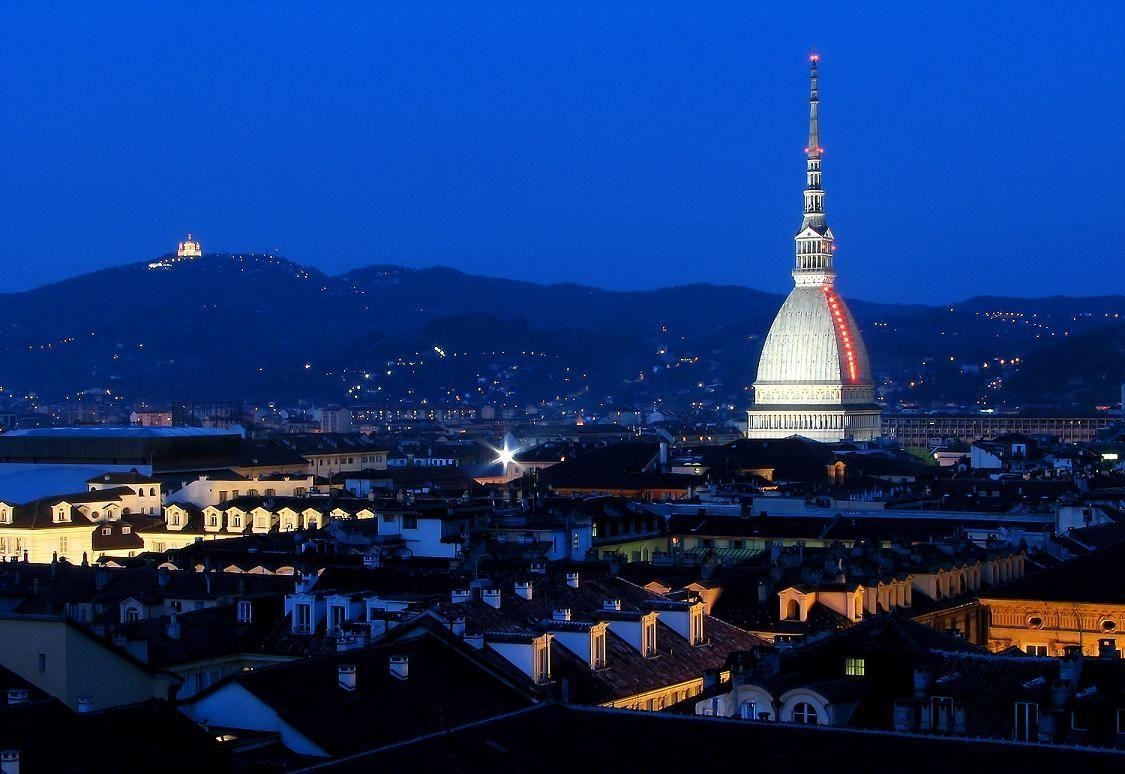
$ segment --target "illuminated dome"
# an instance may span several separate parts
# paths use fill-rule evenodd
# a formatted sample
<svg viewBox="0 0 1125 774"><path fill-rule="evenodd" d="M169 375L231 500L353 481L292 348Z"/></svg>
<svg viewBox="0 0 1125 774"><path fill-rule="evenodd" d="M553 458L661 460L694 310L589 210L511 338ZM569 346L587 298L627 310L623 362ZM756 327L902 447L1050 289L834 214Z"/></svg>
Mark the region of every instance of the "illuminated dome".
<svg viewBox="0 0 1125 774"><path fill-rule="evenodd" d="M800 286L794 288L777 314L765 341L758 368L756 385L785 384L822 384L871 383L870 367L865 347L855 322L843 301L829 284L820 287Z"/></svg>
<svg viewBox="0 0 1125 774"><path fill-rule="evenodd" d="M810 118L803 220L795 239L796 255L792 274L795 286L780 309L765 340L754 385L754 406L748 413L747 438L780 438L799 434L819 441L872 440L881 434L880 408L874 403L874 387L867 353L855 320L835 288L834 235L825 218L819 139L817 57L811 60Z"/></svg>

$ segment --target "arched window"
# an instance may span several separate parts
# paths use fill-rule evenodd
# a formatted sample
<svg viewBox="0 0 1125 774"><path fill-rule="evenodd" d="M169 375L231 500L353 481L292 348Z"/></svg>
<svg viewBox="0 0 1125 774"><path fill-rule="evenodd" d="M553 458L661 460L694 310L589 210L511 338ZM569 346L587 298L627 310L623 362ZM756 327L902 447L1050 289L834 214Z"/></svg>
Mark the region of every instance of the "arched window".
<svg viewBox="0 0 1125 774"><path fill-rule="evenodd" d="M792 599L787 602L785 620L800 620L800 605L798 601L794 599Z"/></svg>
<svg viewBox="0 0 1125 774"><path fill-rule="evenodd" d="M135 608L131 607L126 609L126 622L135 622L139 620L140 616L139 611Z"/></svg>
<svg viewBox="0 0 1125 774"><path fill-rule="evenodd" d="M814 706L806 702L801 702L795 705L792 714L792 719L794 723L813 725L818 724L818 715Z"/></svg>
<svg viewBox="0 0 1125 774"><path fill-rule="evenodd" d="M150 487L149 494L151 496L155 496L155 489L152 487Z"/></svg>

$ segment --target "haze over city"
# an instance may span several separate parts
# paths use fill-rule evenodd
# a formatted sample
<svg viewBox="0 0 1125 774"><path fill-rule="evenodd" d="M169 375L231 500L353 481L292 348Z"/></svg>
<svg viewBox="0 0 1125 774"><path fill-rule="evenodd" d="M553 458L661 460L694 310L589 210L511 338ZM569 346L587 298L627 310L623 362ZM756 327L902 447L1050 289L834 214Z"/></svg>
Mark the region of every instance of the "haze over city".
<svg viewBox="0 0 1125 774"><path fill-rule="evenodd" d="M0 67L9 74L0 113L0 183L6 192L0 212L0 292L22 290L90 271L158 256L190 230L215 252L270 251L333 274L373 263L452 267L473 274L546 282L576 282L609 289L645 289L700 282L786 292L801 177L804 58L814 48L823 58L824 171L844 297L885 302L946 304L980 294L1018 296L1115 294L1125 291L1121 272L1079 271L1093 262L1120 263L1121 209L1100 203L1123 164L1116 128L1124 124L1120 7L1114 3L807 4L798 15L785 4L708 3L250 4L6 4L0 34Z"/></svg>

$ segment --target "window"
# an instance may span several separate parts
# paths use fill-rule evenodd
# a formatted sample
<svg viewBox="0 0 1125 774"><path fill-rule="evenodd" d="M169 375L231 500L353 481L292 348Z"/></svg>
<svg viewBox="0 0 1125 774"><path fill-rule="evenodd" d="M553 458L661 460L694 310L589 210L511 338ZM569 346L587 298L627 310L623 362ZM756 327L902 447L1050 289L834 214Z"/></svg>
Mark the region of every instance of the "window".
<svg viewBox="0 0 1125 774"><path fill-rule="evenodd" d="M231 528L241 528L241 516L238 514L232 514L229 518Z"/></svg>
<svg viewBox="0 0 1125 774"><path fill-rule="evenodd" d="M1029 702L1015 702L1014 737L1017 741L1033 742L1038 742L1038 704Z"/></svg>
<svg viewBox="0 0 1125 774"><path fill-rule="evenodd" d="M225 502L228 498L228 492L224 490L220 490L218 494L219 496L219 502L221 503Z"/></svg>
<svg viewBox="0 0 1125 774"><path fill-rule="evenodd" d="M140 612L135 608L131 607L126 610L125 619L126 622L135 622L140 620Z"/></svg>
<svg viewBox="0 0 1125 774"><path fill-rule="evenodd" d="M690 611L689 628L689 643L692 645L699 645L703 643L703 612L702 605L694 608Z"/></svg>
<svg viewBox="0 0 1125 774"><path fill-rule="evenodd" d="M305 497L307 493L306 487L294 487L294 497ZM267 493L272 497L272 490L268 490Z"/></svg>
<svg viewBox="0 0 1125 774"><path fill-rule="evenodd" d="M417 529L418 524L417 520L417 516L411 515L404 515L403 518L402 529Z"/></svg>
<svg viewBox="0 0 1125 774"><path fill-rule="evenodd" d="M544 640L535 642L535 676L536 682L541 683L548 682L551 676L550 663L550 650L547 642Z"/></svg>
<svg viewBox="0 0 1125 774"><path fill-rule="evenodd" d="M182 600L170 600L168 604L171 611L178 613L182 611Z"/></svg>
<svg viewBox="0 0 1125 774"><path fill-rule="evenodd" d="M310 605L306 604L300 604L295 606L294 621L294 631L299 632L310 632L311 626L311 612Z"/></svg>
<svg viewBox="0 0 1125 774"><path fill-rule="evenodd" d="M642 656L651 657L657 655L656 644L656 623L655 619L650 619L643 622Z"/></svg>
<svg viewBox="0 0 1125 774"><path fill-rule="evenodd" d="M218 518L217 514L212 513L209 517L209 526L214 527L218 527Z"/></svg>
<svg viewBox="0 0 1125 774"><path fill-rule="evenodd" d="M793 722L800 724L814 725L818 723L818 714L814 706L806 702L801 702L796 704L793 710L792 717Z"/></svg>
<svg viewBox="0 0 1125 774"><path fill-rule="evenodd" d="M169 512L169 524L172 526L180 526L180 514L178 510L173 510Z"/></svg>
<svg viewBox="0 0 1125 774"><path fill-rule="evenodd" d="M124 535L131 534L131 526L127 525L123 525L121 528L121 533Z"/></svg>
<svg viewBox="0 0 1125 774"><path fill-rule="evenodd" d="M1110 632L1114 631L1117 627L1116 622L1110 619L1105 619L1100 622L1101 629L1106 632Z"/></svg>
<svg viewBox="0 0 1125 774"><path fill-rule="evenodd" d="M845 668L844 672L846 676L865 676L865 661L863 658L849 657L845 659Z"/></svg>
<svg viewBox="0 0 1125 774"><path fill-rule="evenodd" d="M1044 644L1028 644L1025 649L1028 654L1034 656L1046 657L1049 656L1048 646Z"/></svg>
<svg viewBox="0 0 1125 774"><path fill-rule="evenodd" d="M1116 725L1118 734L1125 734L1125 709L1117 709L1116 716L1117 721Z"/></svg>
<svg viewBox="0 0 1125 774"><path fill-rule="evenodd" d="M237 609L237 619L239 623L252 623L252 603L249 601L239 601Z"/></svg>
<svg viewBox="0 0 1125 774"><path fill-rule="evenodd" d="M1075 731L1086 731L1089 727L1090 714L1088 709L1074 709L1071 713L1071 729Z"/></svg>
<svg viewBox="0 0 1125 774"><path fill-rule="evenodd" d="M1038 616L1030 616L1027 620L1027 624L1029 628L1039 629L1043 627L1044 622L1042 617Z"/></svg>
<svg viewBox="0 0 1125 774"><path fill-rule="evenodd" d="M112 533L112 528L108 527L104 527L103 529L102 527L101 534L104 536L110 536Z"/></svg>
<svg viewBox="0 0 1125 774"><path fill-rule="evenodd" d="M44 653L38 653L37 663L38 671L45 674L47 666L47 655Z"/></svg>
<svg viewBox="0 0 1125 774"><path fill-rule="evenodd" d="M238 498L240 494L240 490L233 490L232 493L232 498Z"/></svg>
<svg viewBox="0 0 1125 774"><path fill-rule="evenodd" d="M397 516L393 514L384 514L383 519L385 523L395 523L397 520Z"/></svg>
<svg viewBox="0 0 1125 774"><path fill-rule="evenodd" d="M251 497L256 497L259 495L258 490L254 489L249 489L247 494Z"/></svg>
<svg viewBox="0 0 1125 774"><path fill-rule="evenodd" d="M799 600L791 599L786 603L786 609L785 620L800 620L800 605L798 601Z"/></svg>
<svg viewBox="0 0 1125 774"><path fill-rule="evenodd" d="M330 629L338 629L342 627L345 621L345 615L346 611L344 606L340 605L332 605L330 608Z"/></svg>
<svg viewBox="0 0 1125 774"><path fill-rule="evenodd" d="M0 508L0 523L11 523L11 519L10 512L8 508Z"/></svg>
<svg viewBox="0 0 1125 774"><path fill-rule="evenodd" d="M68 551L68 538L64 536L58 538L58 552L60 556L65 555Z"/></svg>
<svg viewBox="0 0 1125 774"><path fill-rule="evenodd" d="M604 668L606 664L606 636L604 631L598 632L591 632L592 644L591 653L592 662L591 666L595 669Z"/></svg>

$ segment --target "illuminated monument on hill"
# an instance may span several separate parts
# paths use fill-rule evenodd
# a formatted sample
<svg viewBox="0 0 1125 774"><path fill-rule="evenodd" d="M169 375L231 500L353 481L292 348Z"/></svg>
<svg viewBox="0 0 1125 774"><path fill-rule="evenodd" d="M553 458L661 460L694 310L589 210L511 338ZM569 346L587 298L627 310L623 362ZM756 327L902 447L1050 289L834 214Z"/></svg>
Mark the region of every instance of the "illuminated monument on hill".
<svg viewBox="0 0 1125 774"><path fill-rule="evenodd" d="M192 236L189 232L184 242L178 242L177 257L182 258L194 258L202 255L200 242L192 240Z"/></svg>
<svg viewBox="0 0 1125 774"><path fill-rule="evenodd" d="M810 120L803 222L796 236L795 286L780 309L765 340L754 385L754 405L748 412L747 438L755 439L782 438L797 434L820 441L871 440L881 435L880 409L874 401L874 389L867 352L854 319L835 287L836 274L833 262L834 236L825 219L818 118L817 55L811 56Z"/></svg>

